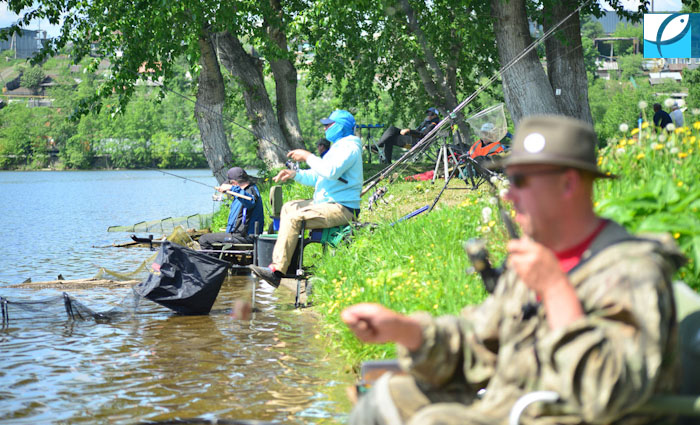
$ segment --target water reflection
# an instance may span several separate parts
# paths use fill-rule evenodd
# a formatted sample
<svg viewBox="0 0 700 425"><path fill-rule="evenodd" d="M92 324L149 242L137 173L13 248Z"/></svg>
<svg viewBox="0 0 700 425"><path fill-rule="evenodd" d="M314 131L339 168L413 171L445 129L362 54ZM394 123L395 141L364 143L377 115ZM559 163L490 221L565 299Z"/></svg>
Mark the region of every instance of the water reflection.
<svg viewBox="0 0 700 425"><path fill-rule="evenodd" d="M352 377L343 373L344 367L331 357L315 336L316 331L312 313L287 308L293 301L293 294L261 285L256 292L256 312L247 320L236 320L229 315L230 307L237 298L251 299L252 280L247 277L231 277L225 282L211 315L205 316L176 316L156 304L143 301L135 315L106 324L59 319L25 322L14 319L0 335L0 413L3 423L69 422L74 423L127 423L197 417L270 420L286 423L341 423L349 406L343 396L344 387L351 384ZM105 309L123 300L129 289L109 291L81 291L74 296L89 306L96 305Z"/></svg>

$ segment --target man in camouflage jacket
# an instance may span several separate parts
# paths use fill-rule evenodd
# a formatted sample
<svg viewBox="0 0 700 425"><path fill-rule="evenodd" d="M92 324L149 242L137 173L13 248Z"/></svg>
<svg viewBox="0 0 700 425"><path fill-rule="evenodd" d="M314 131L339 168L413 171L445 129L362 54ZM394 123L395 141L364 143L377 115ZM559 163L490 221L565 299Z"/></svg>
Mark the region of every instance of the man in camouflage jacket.
<svg viewBox="0 0 700 425"><path fill-rule="evenodd" d="M671 238L648 239L634 238L614 222L597 217L592 209L593 178L611 177L596 168L595 135L589 125L565 117L541 116L524 119L515 135L512 153L503 163L511 184L506 198L512 202L524 237L509 242L507 269L500 279L493 296L480 305L464 309L460 315L435 318L420 312L407 317L375 304L358 304L343 311L342 318L359 338L368 342L398 342L399 362L408 375L385 374L360 401L351 414L349 424L506 424L510 409L519 397L534 390L557 391L562 401L547 405L536 404L525 411L522 424L661 424L666 418L635 414L634 409L655 393L673 391L677 382L677 362L673 353L678 333L670 278L683 259Z"/></svg>

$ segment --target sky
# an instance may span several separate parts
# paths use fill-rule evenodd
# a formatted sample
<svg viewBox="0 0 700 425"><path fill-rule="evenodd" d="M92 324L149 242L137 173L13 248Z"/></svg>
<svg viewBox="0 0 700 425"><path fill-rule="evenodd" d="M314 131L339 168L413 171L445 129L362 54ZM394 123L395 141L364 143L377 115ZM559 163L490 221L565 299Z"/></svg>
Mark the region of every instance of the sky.
<svg viewBox="0 0 700 425"><path fill-rule="evenodd" d="M680 10L681 6L681 0L652 0L655 12L667 12ZM0 27L5 27L13 23L17 20L18 16L8 10L6 1L0 1ZM59 31L59 26L51 25L46 21L35 21L27 28L34 30L38 29L47 30L47 37L54 37L58 35ZM639 0L623 0L622 2L627 9L636 9L639 3ZM611 9L604 0L599 0L605 9L611 10Z"/></svg>

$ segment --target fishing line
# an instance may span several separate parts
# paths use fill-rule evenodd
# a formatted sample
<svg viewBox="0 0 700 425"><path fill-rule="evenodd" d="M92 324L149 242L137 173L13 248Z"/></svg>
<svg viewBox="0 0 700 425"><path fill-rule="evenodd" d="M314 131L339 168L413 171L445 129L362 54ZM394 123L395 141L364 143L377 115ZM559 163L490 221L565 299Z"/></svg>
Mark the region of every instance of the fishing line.
<svg viewBox="0 0 700 425"><path fill-rule="evenodd" d="M414 153L417 150L428 144L433 142L433 138L439 130L445 126L445 123L451 120L453 115L459 112L476 98L480 94L508 70L547 39L554 32L568 20L577 13L585 6L594 0L587 0L559 22L543 34L539 39L535 40L519 54L492 75L488 81L479 87L442 120L415 145L399 159L388 167L379 173L377 180L371 182L360 194L363 195L370 190L403 162L410 158Z"/></svg>

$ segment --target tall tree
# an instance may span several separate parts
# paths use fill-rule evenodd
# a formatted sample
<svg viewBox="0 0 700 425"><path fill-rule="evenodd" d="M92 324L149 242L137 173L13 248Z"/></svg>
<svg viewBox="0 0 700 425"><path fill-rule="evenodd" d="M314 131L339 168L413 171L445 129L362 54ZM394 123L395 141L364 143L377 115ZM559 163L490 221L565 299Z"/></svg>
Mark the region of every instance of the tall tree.
<svg viewBox="0 0 700 425"><path fill-rule="evenodd" d="M331 84L342 99L343 105L360 105L365 108L378 108L376 102L381 91L387 92L393 101L393 107L382 118L389 122L399 119L414 119L422 116L428 106L436 106L444 113L455 109L460 99L477 88L482 77L490 77L497 67L491 58L495 52L492 32L483 2L468 0L451 1L389 0L380 2L363 0L342 1L338 0L322 0L305 13L305 35L313 47L314 59L309 71L316 88ZM468 107L473 111L481 106L476 102ZM461 127L465 131L464 122Z"/></svg>
<svg viewBox="0 0 700 425"><path fill-rule="evenodd" d="M112 69L111 78L103 82L93 97L82 103L81 113L100 109L103 98L114 95L118 97L120 109L126 107L136 84L144 77L139 71L148 70L148 75L153 81L162 81L165 91L169 89L173 59L184 54L195 71L203 71L209 75L197 81L215 82L221 80L218 64L209 59L200 61L200 56L207 56L209 42L220 40L215 34L229 32L233 38L244 37L257 31L270 8L260 8L254 1L227 3L211 0L156 3L139 0L97 0L89 2L80 2L76 0L44 0L34 3L22 0L10 0L9 9L18 13L30 6L29 11L19 23L3 33L10 33L29 24L34 18L46 18L54 24L63 19L61 35L46 46L46 54L55 53L69 42L73 43L76 60L89 55L97 55L110 61ZM295 85L289 85L290 73L286 72L278 96L286 105L277 111L284 119L281 129L273 104L269 101L259 109L247 109L259 143L259 154L274 166L283 164L287 149L301 146L301 133L296 111ZM230 149L225 145L227 140L219 134L223 124L221 114L210 102L224 97L222 93L210 93L209 90L222 90L223 84L208 84L196 90L198 109L197 117L206 154L217 152L216 156L207 158L217 178L222 178L219 170L231 164ZM241 84L248 97L267 96L264 79L260 78L253 84ZM263 125L264 131L256 131L260 114L273 117ZM229 67L230 72L240 72L240 65L236 64L236 69ZM277 34L278 45L286 39ZM207 64L216 65L216 69L205 68ZM283 33L286 29L283 25L278 31ZM94 69L99 61L95 60Z"/></svg>
<svg viewBox="0 0 700 425"><path fill-rule="evenodd" d="M532 41L527 16L525 0L491 0L491 7L500 61L503 67L512 62L511 66L502 73L502 80L505 99L512 119L516 125L523 116L535 114L553 114L559 111L549 82L535 50L531 51L516 61L513 60L521 56Z"/></svg>

